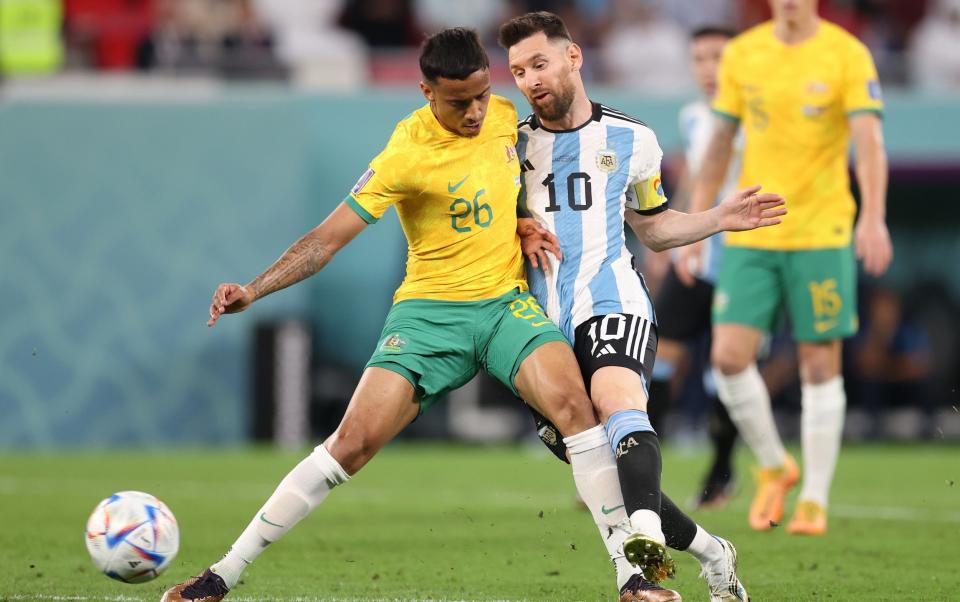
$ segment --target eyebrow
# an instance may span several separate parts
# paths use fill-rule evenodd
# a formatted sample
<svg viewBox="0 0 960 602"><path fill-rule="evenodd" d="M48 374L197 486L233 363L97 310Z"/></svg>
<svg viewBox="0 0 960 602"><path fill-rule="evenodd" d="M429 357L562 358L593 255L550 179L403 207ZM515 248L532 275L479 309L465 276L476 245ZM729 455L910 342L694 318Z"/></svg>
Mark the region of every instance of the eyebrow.
<svg viewBox="0 0 960 602"><path fill-rule="evenodd" d="M464 102L468 102L478 97L482 96L491 91L492 87L490 84L482 92L476 95L472 95L464 98L452 98L448 100L454 103Z"/></svg>
<svg viewBox="0 0 960 602"><path fill-rule="evenodd" d="M533 63L539 59L544 59L549 58L545 54L541 53L537 53L530 58L527 62ZM521 67L523 66L517 63L513 63L509 65L510 70L511 69L523 68Z"/></svg>

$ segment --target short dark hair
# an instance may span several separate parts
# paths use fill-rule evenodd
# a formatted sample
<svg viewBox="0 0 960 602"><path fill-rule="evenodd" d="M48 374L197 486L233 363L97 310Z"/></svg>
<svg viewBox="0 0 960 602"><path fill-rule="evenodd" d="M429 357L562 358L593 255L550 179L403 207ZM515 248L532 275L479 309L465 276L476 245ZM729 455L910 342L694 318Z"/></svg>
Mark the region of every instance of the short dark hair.
<svg viewBox="0 0 960 602"><path fill-rule="evenodd" d="M703 37L716 36L721 36L730 39L737 35L735 31L728 27L720 25L706 25L698 28L693 31L690 36L691 41L697 40Z"/></svg>
<svg viewBox="0 0 960 602"><path fill-rule="evenodd" d="M525 14L514 18L502 25L499 30L498 42L503 48L508 49L521 41L538 33L544 33L549 40L560 39L572 42L570 34L562 19L556 14L545 11L538 11Z"/></svg>
<svg viewBox="0 0 960 602"><path fill-rule="evenodd" d="M422 45L419 60L421 73L427 81L435 82L438 77L456 80L465 80L474 72L489 68L489 59L479 40L475 30L460 27L445 29L429 37Z"/></svg>

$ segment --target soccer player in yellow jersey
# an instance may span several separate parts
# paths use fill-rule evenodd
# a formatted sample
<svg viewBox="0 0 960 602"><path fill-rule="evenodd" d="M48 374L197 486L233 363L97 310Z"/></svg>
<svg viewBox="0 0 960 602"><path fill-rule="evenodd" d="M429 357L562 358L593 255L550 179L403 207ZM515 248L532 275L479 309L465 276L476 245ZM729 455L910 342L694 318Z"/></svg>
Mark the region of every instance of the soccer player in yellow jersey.
<svg viewBox="0 0 960 602"><path fill-rule="evenodd" d="M315 274L329 262L334 254L392 206L397 209L409 246L406 277L398 290L378 343L337 430L289 473L222 559L199 576L166 591L163 602L218 602L236 585L244 568L321 503L335 486L345 483L397 434L444 393L467 382L482 368L555 423L570 453L575 484L586 499L597 482L616 479L616 468L604 430L598 423L569 343L526 289L516 215L520 167L515 148L517 115L509 101L490 94L489 61L473 30L450 29L429 38L421 51L422 91L429 103L399 123L384 151L376 157L345 199L325 221L298 240L269 268L247 285L221 284L213 295L209 324L214 325L222 314L244 311L252 302Z"/></svg>
<svg viewBox="0 0 960 602"><path fill-rule="evenodd" d="M797 464L784 449L773 422L768 393L754 363L761 338L772 327L779 308L786 306L798 345L802 391L802 439L804 478L798 505L787 529L790 533L816 535L826 533L828 492L839 453L846 398L841 375L841 340L856 333L856 254L868 274L881 275L892 260L892 247L885 222L887 167L880 117L883 105L876 71L867 47L842 29L817 17L816 0L770 0L774 18L734 38L726 47L720 69L718 93L712 105L718 121L693 194L692 211L709 208L724 177L735 132L742 126L745 143L740 184L759 182L783 194L792 209L779 228L728 234L714 298L712 359L720 397L760 465L756 494L748 518L753 529L767 530L781 522L786 492L800 479ZM855 169L861 195L859 216L849 188L847 151L852 138L856 156ZM699 248L684 250L676 267L686 278L697 269Z"/></svg>

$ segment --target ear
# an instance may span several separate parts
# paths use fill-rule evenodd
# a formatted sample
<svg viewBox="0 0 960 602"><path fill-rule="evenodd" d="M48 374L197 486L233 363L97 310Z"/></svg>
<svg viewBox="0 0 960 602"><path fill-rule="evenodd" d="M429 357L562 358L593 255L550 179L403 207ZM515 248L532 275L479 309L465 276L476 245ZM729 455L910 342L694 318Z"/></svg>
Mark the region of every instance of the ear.
<svg viewBox="0 0 960 602"><path fill-rule="evenodd" d="M435 97L433 92L429 85L423 81L419 81L419 86L425 98L431 103L435 102Z"/></svg>
<svg viewBox="0 0 960 602"><path fill-rule="evenodd" d="M582 49L575 43L570 43L566 50L566 56L573 70L579 71L583 63L583 58Z"/></svg>

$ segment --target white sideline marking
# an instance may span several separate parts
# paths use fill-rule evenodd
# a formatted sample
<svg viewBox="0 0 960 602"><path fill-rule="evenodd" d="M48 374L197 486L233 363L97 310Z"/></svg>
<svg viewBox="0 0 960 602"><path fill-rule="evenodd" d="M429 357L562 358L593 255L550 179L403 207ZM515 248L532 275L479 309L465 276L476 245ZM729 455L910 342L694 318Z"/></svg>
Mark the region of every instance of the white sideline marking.
<svg viewBox="0 0 960 602"><path fill-rule="evenodd" d="M828 515L857 519L870 519L904 521L931 522L960 523L960 512L940 512L908 507L854 506L856 505L831 505L828 510Z"/></svg>

